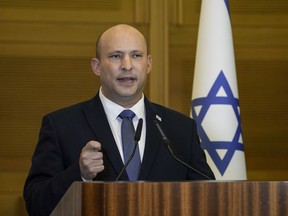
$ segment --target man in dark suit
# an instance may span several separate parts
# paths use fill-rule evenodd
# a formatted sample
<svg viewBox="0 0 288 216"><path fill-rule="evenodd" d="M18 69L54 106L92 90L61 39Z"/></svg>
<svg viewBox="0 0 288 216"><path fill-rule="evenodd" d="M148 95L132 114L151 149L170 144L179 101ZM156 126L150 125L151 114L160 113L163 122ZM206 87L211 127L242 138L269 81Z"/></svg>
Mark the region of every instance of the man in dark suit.
<svg viewBox="0 0 288 216"><path fill-rule="evenodd" d="M92 59L91 63L94 73L100 77L102 85L96 96L92 99L46 115L43 119L38 143L32 158L32 165L24 187L24 195L27 209L30 215L49 215L66 191L74 181L115 181L124 166L124 156L121 141L121 119L118 114L128 109L134 112L135 116L131 121L136 128L140 118L144 120L138 149L141 163L137 180L162 181L201 180L214 179L214 175L206 162L205 154L200 146L195 121L182 114L151 102L142 94L149 73L152 67L152 58L147 53L147 44L143 35L133 27L126 25L117 25L105 31L98 39L96 47L96 58ZM172 149L178 158L200 172L196 172L180 163L172 157L163 143L163 139L154 123L155 119L169 137ZM118 180L128 181L129 178L125 170Z"/></svg>

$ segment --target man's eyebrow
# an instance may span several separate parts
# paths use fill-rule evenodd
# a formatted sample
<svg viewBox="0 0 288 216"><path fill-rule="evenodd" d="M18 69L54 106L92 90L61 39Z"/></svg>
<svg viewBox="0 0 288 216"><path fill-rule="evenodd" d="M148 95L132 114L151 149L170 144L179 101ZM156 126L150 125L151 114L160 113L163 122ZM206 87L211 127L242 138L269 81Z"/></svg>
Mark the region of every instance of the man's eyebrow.
<svg viewBox="0 0 288 216"><path fill-rule="evenodd" d="M119 50L116 50L108 52L109 53L122 53L124 52Z"/></svg>
<svg viewBox="0 0 288 216"><path fill-rule="evenodd" d="M107 52L107 55L122 54L125 52L121 51L115 50L116 51Z"/></svg>
<svg viewBox="0 0 288 216"><path fill-rule="evenodd" d="M138 52L143 53L145 51L139 50L134 50L131 52Z"/></svg>
<svg viewBox="0 0 288 216"><path fill-rule="evenodd" d="M131 53L144 53L144 51L140 50L133 50L129 51L123 50L115 50L107 53L110 54L116 54L114 53L119 54L121 54L126 52Z"/></svg>

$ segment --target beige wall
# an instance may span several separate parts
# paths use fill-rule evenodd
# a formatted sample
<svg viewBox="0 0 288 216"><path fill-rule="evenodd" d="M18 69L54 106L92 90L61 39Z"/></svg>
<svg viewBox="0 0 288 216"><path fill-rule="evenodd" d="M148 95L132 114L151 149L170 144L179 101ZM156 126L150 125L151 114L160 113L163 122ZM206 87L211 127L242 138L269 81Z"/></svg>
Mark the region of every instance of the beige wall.
<svg viewBox="0 0 288 216"><path fill-rule="evenodd" d="M66 2L62 0L15 1L1 0L0 5L0 133L0 215L25 215L22 197L22 188L30 163L30 159L36 143L42 116L47 112L93 97L99 85L99 80L91 73L90 60L94 55L94 47L97 36L106 28L117 23L129 23L139 28L148 38L151 52L154 58L154 65L145 94L153 100L173 108L189 116L189 114L200 6L200 0L159 0L155 1L117 0L91 0ZM288 78L288 2L283 0L268 1L262 0L230 0L231 14L237 69L244 143L247 163L248 175L249 180L288 180L288 144L287 108Z"/></svg>

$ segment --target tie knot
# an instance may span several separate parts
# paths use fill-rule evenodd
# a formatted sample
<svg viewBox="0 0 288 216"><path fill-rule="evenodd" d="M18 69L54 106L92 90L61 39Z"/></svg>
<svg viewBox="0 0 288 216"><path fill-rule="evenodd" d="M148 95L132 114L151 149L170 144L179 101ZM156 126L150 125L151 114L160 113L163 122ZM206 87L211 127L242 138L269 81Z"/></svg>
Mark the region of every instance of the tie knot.
<svg viewBox="0 0 288 216"><path fill-rule="evenodd" d="M133 119L135 117L135 113L132 111L128 109L123 111L119 114L120 119L121 118L122 119L126 118Z"/></svg>

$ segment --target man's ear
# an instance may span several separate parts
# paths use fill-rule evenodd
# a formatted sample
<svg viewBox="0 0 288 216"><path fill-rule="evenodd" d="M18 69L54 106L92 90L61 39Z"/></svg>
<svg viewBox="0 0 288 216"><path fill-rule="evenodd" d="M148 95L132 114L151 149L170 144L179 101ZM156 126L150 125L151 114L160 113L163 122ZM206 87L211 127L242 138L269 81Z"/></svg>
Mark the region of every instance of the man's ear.
<svg viewBox="0 0 288 216"><path fill-rule="evenodd" d="M149 74L152 69L152 56L150 55L148 55L147 60L148 65L147 68L147 74Z"/></svg>
<svg viewBox="0 0 288 216"><path fill-rule="evenodd" d="M93 71L95 75L100 76L100 60L96 58L92 58L91 62L91 66Z"/></svg>

